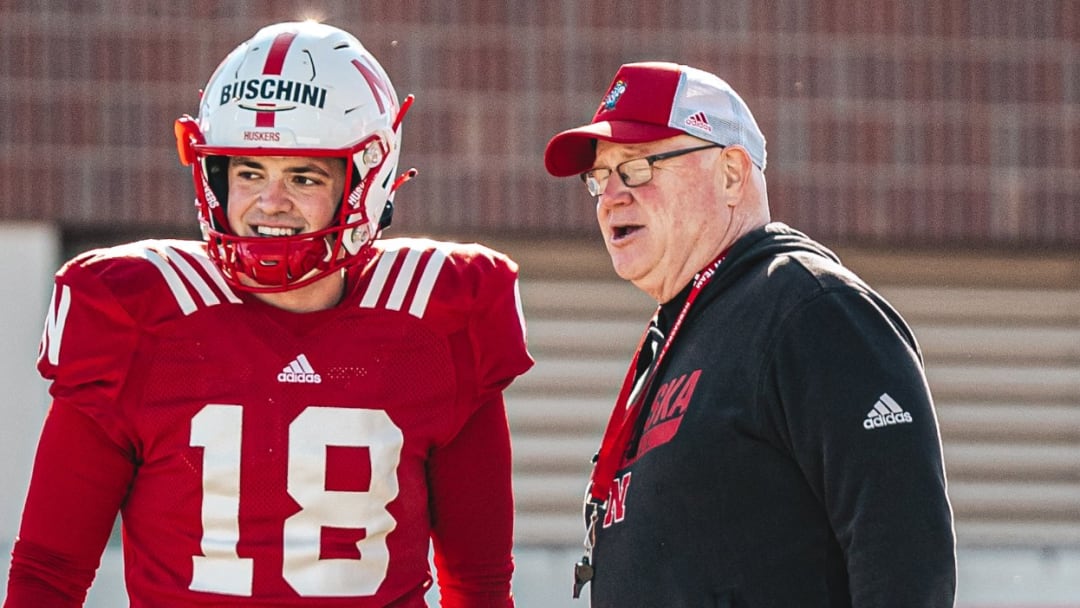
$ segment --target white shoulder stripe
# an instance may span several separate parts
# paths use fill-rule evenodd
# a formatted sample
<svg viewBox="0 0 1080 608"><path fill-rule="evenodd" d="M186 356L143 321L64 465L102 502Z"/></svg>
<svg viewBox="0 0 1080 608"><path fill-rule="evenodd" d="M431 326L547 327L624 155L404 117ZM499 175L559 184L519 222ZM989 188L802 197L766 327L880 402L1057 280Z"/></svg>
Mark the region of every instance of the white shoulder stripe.
<svg viewBox="0 0 1080 608"><path fill-rule="evenodd" d="M181 309L184 314L188 315L195 311L197 307L193 299L188 292L182 281L177 273L170 264L155 251L148 249L142 249L143 257L152 263L162 275L165 279L168 286Z"/></svg>
<svg viewBox="0 0 1080 608"><path fill-rule="evenodd" d="M420 319L426 312L436 281L443 266L448 257L448 252L439 246L432 249L398 247L385 250L377 263L359 306L365 308L375 308L389 284L390 290L384 306L389 310L400 311L412 290L412 298L407 312ZM405 256L399 268L394 269L398 254L403 251ZM422 264L425 254L430 254Z"/></svg>
<svg viewBox="0 0 1080 608"><path fill-rule="evenodd" d="M428 261L423 272L409 309L409 313L419 318L422 318L430 298L436 279L447 256L445 252L440 249L435 249Z"/></svg>
<svg viewBox="0 0 1080 608"><path fill-rule="evenodd" d="M188 316L200 308L191 292L191 288L195 291L204 306L213 306L221 304L221 299L204 277L195 268L179 249L165 245L161 250L150 248L144 248L140 250L141 255L155 266L165 279L166 283L184 314ZM207 259L197 255L193 257L211 279L220 292L230 303L239 304L243 301L228 287L218 269Z"/></svg>
<svg viewBox="0 0 1080 608"><path fill-rule="evenodd" d="M398 273L387 303L387 308L394 310L400 310L406 294L415 274L416 268L421 255L420 251L411 248L407 253L402 266Z"/></svg>
<svg viewBox="0 0 1080 608"><path fill-rule="evenodd" d="M226 282L219 269L213 265L208 258L200 256L195 256L197 261L214 283L230 302L236 304L241 304L242 300L233 292Z"/></svg>
<svg viewBox="0 0 1080 608"><path fill-rule="evenodd" d="M213 292L207 283L183 257L172 248L165 247L167 260L177 267L187 280L195 289L206 305L215 305L220 303L220 299Z"/></svg>
<svg viewBox="0 0 1080 608"><path fill-rule="evenodd" d="M391 250L383 253L374 271L371 279L360 304L361 307L372 308L376 305L399 250Z"/></svg>

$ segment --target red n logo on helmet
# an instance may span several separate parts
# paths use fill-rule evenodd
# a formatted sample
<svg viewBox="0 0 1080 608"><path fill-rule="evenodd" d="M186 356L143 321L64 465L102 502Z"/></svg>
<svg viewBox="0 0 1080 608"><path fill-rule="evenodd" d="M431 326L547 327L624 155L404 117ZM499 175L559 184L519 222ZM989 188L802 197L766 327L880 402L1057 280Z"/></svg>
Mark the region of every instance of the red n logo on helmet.
<svg viewBox="0 0 1080 608"><path fill-rule="evenodd" d="M379 108L380 113L386 114L386 106L389 105L396 110L396 102L388 84L383 80L373 68L359 59L353 59L352 63L360 72L369 86Z"/></svg>

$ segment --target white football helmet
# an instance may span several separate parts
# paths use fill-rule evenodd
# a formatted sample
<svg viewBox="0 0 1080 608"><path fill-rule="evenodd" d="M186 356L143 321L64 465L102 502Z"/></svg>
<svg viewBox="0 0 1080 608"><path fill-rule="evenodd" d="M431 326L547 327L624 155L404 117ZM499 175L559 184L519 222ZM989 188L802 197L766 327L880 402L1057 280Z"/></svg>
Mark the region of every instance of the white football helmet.
<svg viewBox="0 0 1080 608"><path fill-rule="evenodd" d="M192 166L199 219L210 257L233 286L246 291L275 292L301 287L361 260L359 255L389 222L395 189L415 173L414 169L394 180L401 146L401 121L413 99L411 95L400 105L390 80L378 62L353 35L337 28L314 22L294 22L266 26L228 55L215 71L203 91L198 119L185 115L176 121L175 129L181 163ZM344 195L331 226L317 232L279 237L240 237L231 230L226 215L229 155L342 157L347 164ZM241 284L240 274L255 280L256 286Z"/></svg>

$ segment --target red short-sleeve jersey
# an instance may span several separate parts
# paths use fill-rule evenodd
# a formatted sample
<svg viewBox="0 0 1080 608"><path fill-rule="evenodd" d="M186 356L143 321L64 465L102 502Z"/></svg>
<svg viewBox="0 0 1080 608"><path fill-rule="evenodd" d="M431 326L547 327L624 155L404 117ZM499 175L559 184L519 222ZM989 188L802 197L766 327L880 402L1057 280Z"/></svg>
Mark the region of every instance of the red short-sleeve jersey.
<svg viewBox="0 0 1080 608"><path fill-rule="evenodd" d="M92 511L106 514L108 501L117 501L123 520L125 575L132 606L423 606L423 594L432 581L428 570L429 537L436 536L437 563L465 564L463 575L491 581L476 597L503 597L508 606L512 498L501 390L530 367L514 262L481 246L416 239L377 240L366 262L348 273L347 292L338 307L298 315L230 289L209 261L202 242L148 241L84 253L58 272L40 352L39 371L52 382L53 443L65 449L41 446L15 553L9 595L28 593L22 582L48 579L33 573L61 563L50 576L94 567L101 554L102 535L56 534L57 519ZM473 501L433 495L431 488L456 487L433 476L473 476L470 487L494 487L495 521L482 522L490 536L438 543L440 523L490 517L469 511ZM86 496L76 481L66 495L70 504L56 504L64 488L34 488L48 482L49 459L116 462L119 454L131 467L113 467L129 478L94 485L114 489ZM451 447L484 405L495 402L492 430L480 429L453 456L469 463L470 452L508 461L493 467L462 469L432 465L440 451ZM64 440L65 428L87 429L86 437L71 437L92 447L80 450ZM488 572L468 573L469 564L483 563Z"/></svg>

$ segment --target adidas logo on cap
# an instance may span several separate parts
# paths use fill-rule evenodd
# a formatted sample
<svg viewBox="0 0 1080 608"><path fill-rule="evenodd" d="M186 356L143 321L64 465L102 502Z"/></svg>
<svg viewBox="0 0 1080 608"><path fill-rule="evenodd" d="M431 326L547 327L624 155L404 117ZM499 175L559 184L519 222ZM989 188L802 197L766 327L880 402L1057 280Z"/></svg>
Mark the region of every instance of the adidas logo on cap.
<svg viewBox="0 0 1080 608"><path fill-rule="evenodd" d="M864 429L870 430L891 425L909 423L913 422L911 414L903 410L887 393L883 393L876 402L873 409L869 411L866 418L863 422Z"/></svg>
<svg viewBox="0 0 1080 608"><path fill-rule="evenodd" d="M711 133L713 129L709 123L704 112L698 112L685 119L684 124L687 126Z"/></svg>
<svg viewBox="0 0 1080 608"><path fill-rule="evenodd" d="M277 380L282 383L312 383L317 384L322 382L321 377L312 367L304 354L300 354L281 371L277 376Z"/></svg>

